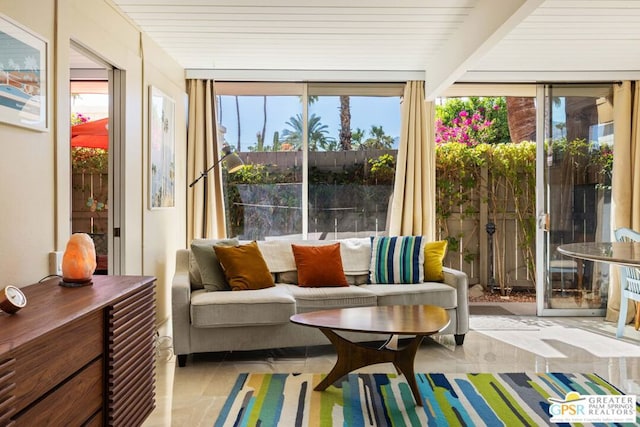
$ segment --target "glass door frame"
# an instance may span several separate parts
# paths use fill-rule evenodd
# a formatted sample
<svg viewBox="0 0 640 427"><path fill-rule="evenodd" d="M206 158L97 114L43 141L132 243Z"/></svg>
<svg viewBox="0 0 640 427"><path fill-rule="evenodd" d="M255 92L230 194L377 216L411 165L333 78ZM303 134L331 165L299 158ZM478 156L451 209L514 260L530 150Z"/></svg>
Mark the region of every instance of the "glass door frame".
<svg viewBox="0 0 640 427"><path fill-rule="evenodd" d="M537 115L536 122L536 211L537 215L536 234L536 312L538 316L579 316L583 317L590 316L605 316L607 307L599 308L553 308L545 307L546 292L548 287L546 282L551 279L549 269L550 225L549 200L550 192L547 188L549 185L546 179L547 167L547 154L545 150L545 141L547 137L546 120L549 115L548 111L552 106L552 97L548 96L551 85L545 84L538 84L536 90Z"/></svg>
<svg viewBox="0 0 640 427"><path fill-rule="evenodd" d="M546 250L547 226L548 213L546 211L546 195L544 173L545 173L544 162L545 118L546 102L545 93L545 85L537 85L536 90L536 103L537 107L536 128L536 216L536 315L541 316L550 315L549 310L544 308L544 299L547 275L545 257Z"/></svg>

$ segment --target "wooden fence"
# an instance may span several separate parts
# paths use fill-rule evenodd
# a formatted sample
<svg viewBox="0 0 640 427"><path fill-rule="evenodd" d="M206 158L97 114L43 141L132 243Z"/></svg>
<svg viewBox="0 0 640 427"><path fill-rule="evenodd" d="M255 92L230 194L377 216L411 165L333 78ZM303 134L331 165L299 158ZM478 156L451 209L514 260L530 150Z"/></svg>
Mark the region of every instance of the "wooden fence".
<svg viewBox="0 0 640 427"><path fill-rule="evenodd" d="M458 248L451 244L444 262L446 266L464 271L468 276L470 285L476 284L489 285L493 282L497 287L502 283L505 288L535 288L535 279L527 265L533 261L528 258L528 251L520 247L518 235L522 232L514 210L507 210L503 212L490 212L486 188L481 187L476 190L468 203L459 207L458 211L445 220L446 225L438 230L438 239L452 238L458 242ZM487 230L490 223L494 225L492 236ZM535 245L532 245L529 253L535 254ZM489 265L493 259L493 266Z"/></svg>
<svg viewBox="0 0 640 427"><path fill-rule="evenodd" d="M108 176L106 172L104 173L72 173L72 225L74 233L79 232L90 234L94 239L97 254L107 254L108 204Z"/></svg>

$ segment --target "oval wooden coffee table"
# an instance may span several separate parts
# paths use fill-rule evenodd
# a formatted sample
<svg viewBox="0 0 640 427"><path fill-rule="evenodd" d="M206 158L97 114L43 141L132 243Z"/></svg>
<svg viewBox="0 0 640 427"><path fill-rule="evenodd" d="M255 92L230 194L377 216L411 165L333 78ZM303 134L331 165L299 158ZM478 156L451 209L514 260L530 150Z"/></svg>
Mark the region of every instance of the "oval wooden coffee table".
<svg viewBox="0 0 640 427"><path fill-rule="evenodd" d="M417 405L422 406L422 398L415 379L414 366L415 355L424 337L437 333L448 325L450 321L449 315L443 308L430 305L390 306L360 307L326 310L297 314L290 317L292 323L318 328L334 345L337 355L336 364L326 377L313 390L322 391L349 372L369 365L392 362L399 373L403 374L411 389ZM390 334L390 338L379 348L370 347L350 341L333 331L337 331ZM395 348L392 344L396 335L414 335L405 347Z"/></svg>

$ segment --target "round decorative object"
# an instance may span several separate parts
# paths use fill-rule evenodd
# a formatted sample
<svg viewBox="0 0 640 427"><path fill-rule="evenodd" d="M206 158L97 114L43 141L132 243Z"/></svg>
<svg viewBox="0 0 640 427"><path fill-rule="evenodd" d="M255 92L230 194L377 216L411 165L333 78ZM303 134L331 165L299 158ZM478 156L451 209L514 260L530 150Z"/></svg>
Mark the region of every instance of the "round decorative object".
<svg viewBox="0 0 640 427"><path fill-rule="evenodd" d="M0 293L0 309L5 312L9 314L13 314L22 308L26 306L27 301L26 297L22 291L18 288L14 286L10 285L4 288Z"/></svg>

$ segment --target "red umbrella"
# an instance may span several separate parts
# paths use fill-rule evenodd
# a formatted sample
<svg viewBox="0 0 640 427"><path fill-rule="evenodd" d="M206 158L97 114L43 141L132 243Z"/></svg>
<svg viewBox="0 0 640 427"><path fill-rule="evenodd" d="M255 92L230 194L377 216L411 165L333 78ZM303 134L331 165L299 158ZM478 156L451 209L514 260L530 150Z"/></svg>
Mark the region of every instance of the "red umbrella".
<svg viewBox="0 0 640 427"><path fill-rule="evenodd" d="M71 147L80 147L108 149L109 132L108 131L108 118L83 123L71 127Z"/></svg>

